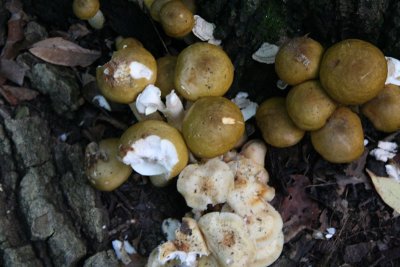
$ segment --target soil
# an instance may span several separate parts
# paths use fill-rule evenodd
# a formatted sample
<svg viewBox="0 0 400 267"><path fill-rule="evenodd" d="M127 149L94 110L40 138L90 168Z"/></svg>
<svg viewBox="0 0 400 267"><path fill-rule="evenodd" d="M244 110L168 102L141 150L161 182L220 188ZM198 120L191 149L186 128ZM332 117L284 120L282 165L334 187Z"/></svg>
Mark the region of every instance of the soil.
<svg viewBox="0 0 400 267"><path fill-rule="evenodd" d="M99 93L95 82L91 81L97 67L108 61L114 48L114 40L118 35L136 37L157 58L169 53L175 55L190 43L196 40L193 36L180 40L168 38L157 23L153 22L141 6L142 1L101 0L101 8L107 20L103 30L94 30L85 22L73 17L70 0L0 0L0 86L1 90L0 99L0 266L125 266L117 261L112 250L112 240L128 240L139 253L130 256L126 266L144 266L148 254L165 239L161 230L161 222L167 218L182 218L189 210L183 198L176 190L175 182L165 188L155 188L146 177L135 174L116 191L102 192L93 189L86 180L83 171L83 152L87 143L109 137L118 137L135 119L127 105L112 104L109 112L91 99ZM280 149L269 146L265 165L271 177L270 183L277 190L273 203L284 219L285 246L281 256L272 266L400 266L400 216L381 200L365 171L366 167L379 175L386 176L384 163L376 160L367 153L382 139L400 144L400 133L386 134L376 131L366 119L361 117L366 138L369 142L363 157L349 164L331 164L322 159L313 149L308 135L298 144L290 148ZM375 43L387 56L400 57L399 35L400 22L395 19L400 10L400 2L389 0L372 1L362 0L308 1L206 0L197 0L198 14L217 25L215 36L221 39L235 66L235 81L227 96L232 98L239 90L248 92L251 99L259 103L270 96L285 96L287 91L276 88L277 77L273 66L255 62L250 55L264 42L280 44L290 37L307 35L327 46L346 38L359 38ZM32 44L50 37L58 36L68 39L84 48L102 52L101 56L88 67L53 66L27 52ZM4 66L11 62L18 62L18 67L9 72L4 72ZM250 138L261 138L259 130L251 131ZM248 122L248 129L256 129L254 119ZM400 165L400 153L393 159ZM26 89L15 90L6 86Z"/></svg>

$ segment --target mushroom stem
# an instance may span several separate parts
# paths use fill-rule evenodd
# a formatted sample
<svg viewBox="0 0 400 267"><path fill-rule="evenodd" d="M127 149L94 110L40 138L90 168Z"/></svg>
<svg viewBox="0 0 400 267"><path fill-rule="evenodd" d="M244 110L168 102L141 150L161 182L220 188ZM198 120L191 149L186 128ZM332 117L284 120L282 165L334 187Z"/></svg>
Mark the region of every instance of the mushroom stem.
<svg viewBox="0 0 400 267"><path fill-rule="evenodd" d="M265 164L265 160L267 149L266 145L265 144L262 140L258 139L253 139L244 144L240 153L242 155L246 158L247 158L262 166L266 165Z"/></svg>
<svg viewBox="0 0 400 267"><path fill-rule="evenodd" d="M103 13L102 14L101 10L97 10L99 11L95 14L95 16L89 19L88 18L88 23L95 29L99 30L103 28L105 21L105 19Z"/></svg>
<svg viewBox="0 0 400 267"><path fill-rule="evenodd" d="M168 123L179 130L181 130L182 126L182 123L184 115L184 110L182 102L175 92L176 91L172 90L171 93L166 96L166 108L160 111L166 116Z"/></svg>
<svg viewBox="0 0 400 267"><path fill-rule="evenodd" d="M138 121L151 120L160 120L162 121L163 119L160 114L159 112L156 112L146 115L139 112L136 106L136 101L130 104L129 105L130 108L135 117Z"/></svg>

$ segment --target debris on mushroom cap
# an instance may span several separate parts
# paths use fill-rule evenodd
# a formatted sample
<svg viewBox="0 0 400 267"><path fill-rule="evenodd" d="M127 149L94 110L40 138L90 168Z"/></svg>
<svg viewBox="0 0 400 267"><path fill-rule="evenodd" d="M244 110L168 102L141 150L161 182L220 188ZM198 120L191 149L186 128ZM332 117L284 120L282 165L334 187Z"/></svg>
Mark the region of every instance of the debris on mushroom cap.
<svg viewBox="0 0 400 267"><path fill-rule="evenodd" d="M217 157L213 159L209 160L204 164L191 164L185 167L180 174L177 183L177 189L184 197L188 206L196 210L206 210L208 205L214 205L226 202L228 194L233 187L234 181L234 175L227 164Z"/></svg>
<svg viewBox="0 0 400 267"><path fill-rule="evenodd" d="M217 259L217 260L221 266L232 267L248 267L254 258L255 250L255 243L250 237L244 221L239 215L227 212L212 212L202 216L198 222L199 227L204 235L209 249Z"/></svg>
<svg viewBox="0 0 400 267"><path fill-rule="evenodd" d="M220 45L221 44L221 40L215 39L213 34L216 27L215 24L208 22L201 17L197 15L194 15L195 24L192 30L193 34L201 40L203 41L207 41L208 43L216 45Z"/></svg>
<svg viewBox="0 0 400 267"><path fill-rule="evenodd" d="M387 76L387 80L386 78L385 84L392 84L400 86L400 61L397 59L390 57L385 57L387 62L388 71Z"/></svg>
<svg viewBox="0 0 400 267"><path fill-rule="evenodd" d="M176 230L175 234L176 238L175 240L164 243L159 246L159 256L158 258L161 263L164 264L169 261L175 259L184 264L188 266L192 266L197 261L197 257L206 256L210 254L205 241L196 221L194 219L186 217L182 219L182 223L180 227Z"/></svg>
<svg viewBox="0 0 400 267"><path fill-rule="evenodd" d="M244 121L246 121L254 116L255 116L258 105L257 103L252 101L248 99L248 93L244 92L239 92L232 100L240 109L243 115L244 119Z"/></svg>

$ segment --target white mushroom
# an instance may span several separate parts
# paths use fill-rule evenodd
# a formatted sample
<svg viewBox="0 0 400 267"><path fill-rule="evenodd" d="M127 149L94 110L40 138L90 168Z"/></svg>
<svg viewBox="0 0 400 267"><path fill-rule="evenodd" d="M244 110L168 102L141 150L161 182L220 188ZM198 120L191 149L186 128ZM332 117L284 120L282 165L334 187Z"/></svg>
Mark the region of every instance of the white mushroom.
<svg viewBox="0 0 400 267"><path fill-rule="evenodd" d="M244 144L243 146L240 153L242 155L246 158L253 160L256 163L264 167L265 163L265 160L267 149L265 142L259 139L253 139Z"/></svg>
<svg viewBox="0 0 400 267"><path fill-rule="evenodd" d="M208 247L215 257L221 266L230 267L248 267L254 259L255 249L254 241L250 237L247 228L243 219L237 214L225 212L212 212L202 216L199 220L198 224L205 237Z"/></svg>
<svg viewBox="0 0 400 267"><path fill-rule="evenodd" d="M229 191L233 189L234 179L234 175L227 164L217 157L208 161L204 164L191 164L185 167L180 174L177 183L177 189L184 197L188 206L196 210L206 210L208 205L214 205L226 202Z"/></svg>

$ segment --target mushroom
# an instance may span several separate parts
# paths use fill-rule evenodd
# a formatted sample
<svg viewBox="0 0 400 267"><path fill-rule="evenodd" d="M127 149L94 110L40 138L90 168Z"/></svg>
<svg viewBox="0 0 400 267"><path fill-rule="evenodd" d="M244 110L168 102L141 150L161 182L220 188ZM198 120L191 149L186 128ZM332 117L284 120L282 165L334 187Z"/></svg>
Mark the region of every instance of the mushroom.
<svg viewBox="0 0 400 267"><path fill-rule="evenodd" d="M96 72L97 82L100 90L105 97L110 100L115 102L128 104L134 101L139 93L149 84L154 84L157 76L157 68L156 61L150 52L149 52L144 48L136 47L134 48L121 49L113 53L111 60L102 66L97 68Z"/></svg>
<svg viewBox="0 0 400 267"><path fill-rule="evenodd" d="M99 29L103 28L103 27L105 20L104 16L100 9L100 4L99 0L74 0L73 3L73 12L78 18L83 20L87 20L90 25L95 29Z"/></svg>
<svg viewBox="0 0 400 267"><path fill-rule="evenodd" d="M94 142L88 144L85 151L85 172L90 184L98 190L107 191L111 191L117 188L126 181L132 172L130 167L125 165L117 159L119 139L115 138L108 138L100 141L98 144Z"/></svg>
<svg viewBox="0 0 400 267"><path fill-rule="evenodd" d="M153 184L157 186L165 186L173 177L177 176L186 165L188 161L188 151L184 141L179 131L165 122L157 120L146 120L137 123L128 128L122 135L120 139L119 155L123 163L131 166L137 173L149 176Z"/></svg>
<svg viewBox="0 0 400 267"><path fill-rule="evenodd" d="M161 97L165 97L173 90L175 86L174 84L175 70L177 59L177 57L168 55L157 59L157 77L155 85L156 86L161 90Z"/></svg>
<svg viewBox="0 0 400 267"><path fill-rule="evenodd" d="M180 95L186 99L193 101L205 96L222 96L227 92L233 81L234 67L228 55L218 46L207 43L203 43L199 42L186 47L178 56L175 72L175 88Z"/></svg>
<svg viewBox="0 0 400 267"><path fill-rule="evenodd" d="M253 260L255 255L255 246L254 242L250 237L244 221L240 216L234 213L224 212L212 212L202 216L199 220L198 224L205 238L208 247L221 266L228 267L248 267Z"/></svg>
<svg viewBox="0 0 400 267"><path fill-rule="evenodd" d="M201 257L198 261L197 266L198 267L218 267L220 266L216 258L211 254L210 255Z"/></svg>
<svg viewBox="0 0 400 267"><path fill-rule="evenodd" d="M388 69L386 60L382 52L374 45L365 41L354 39L348 39L337 43L331 47L327 49L322 59L320 69L320 80L322 85L325 90L333 99L342 104L349 105L355 105L362 104L377 96L384 87L387 76Z"/></svg>
<svg viewBox="0 0 400 267"><path fill-rule="evenodd" d="M150 10L150 14L153 20L157 21L158 23L160 20L160 12L163 6L167 3L175 0L155 0L151 3Z"/></svg>
<svg viewBox="0 0 400 267"><path fill-rule="evenodd" d="M300 129L307 130L317 130L323 126L336 108L336 104L327 94L323 89L318 81L313 80L311 81L307 81L297 85L290 90L286 98L286 107L289 115L292 120Z"/></svg>
<svg viewBox="0 0 400 267"><path fill-rule="evenodd" d="M263 102L259 107L256 113L256 121L258 126L261 131L264 140L269 144L276 147L286 147L291 146L296 144L304 137L305 131L297 127L293 122L287 112L286 107L286 103L285 98L279 97L273 97Z"/></svg>
<svg viewBox="0 0 400 267"><path fill-rule="evenodd" d="M388 84L377 96L363 105L361 110L364 115L371 121L375 128L380 131L387 132L392 132L400 130L400 87L392 84Z"/></svg>
<svg viewBox="0 0 400 267"><path fill-rule="evenodd" d="M324 127L318 130L311 132L311 141L316 151L325 159L330 162L337 163L348 163L360 157L364 151L364 136L361 122L358 116L347 107L339 107L328 120Z"/></svg>
<svg viewBox="0 0 400 267"><path fill-rule="evenodd" d="M243 116L239 108L231 101L223 97L217 96L202 97L194 103L189 109L185 115L182 125L182 133L187 144L191 152L196 156L200 158L212 158L223 154L233 148L243 135L244 131L244 123Z"/></svg>
<svg viewBox="0 0 400 267"><path fill-rule="evenodd" d="M234 184L234 175L227 164L218 158L210 159L204 164L191 164L185 167L180 174L177 181L177 191L182 194L188 206L195 210L202 211L206 210L209 205L215 206L215 205L226 202L228 195Z"/></svg>
<svg viewBox="0 0 400 267"><path fill-rule="evenodd" d="M184 3L179 0L172 0L174 1L169 1L162 6L159 13L159 19L161 24L164 31L168 36L177 38L179 37L183 37L187 35L192 31L194 24L194 20L193 13L188 9Z"/></svg>
<svg viewBox="0 0 400 267"><path fill-rule="evenodd" d="M164 264L172 260L176 260L185 266L193 266L197 260L197 257L207 256L211 253L208 249L205 241L197 223L193 218L183 217L181 226L175 231L175 240L166 242L160 245L158 249L159 251L158 261L162 264Z"/></svg>
<svg viewBox="0 0 400 267"><path fill-rule="evenodd" d="M320 43L306 36L291 39L280 48L275 58L275 70L280 79L287 84L292 85L296 85L308 80L315 79L318 77L320 63L324 50Z"/></svg>
<svg viewBox="0 0 400 267"><path fill-rule="evenodd" d="M138 47L143 48L143 44L138 40L135 38L131 37L123 38L122 36L118 36L115 41L116 50L119 50L127 48L136 48Z"/></svg>
<svg viewBox="0 0 400 267"><path fill-rule="evenodd" d="M265 159L267 151L267 148L265 144L262 140L258 139L252 139L245 143L242 147L240 154L246 158L251 160L255 163L263 167L264 167L265 163ZM267 177L263 182L267 183L268 179Z"/></svg>

